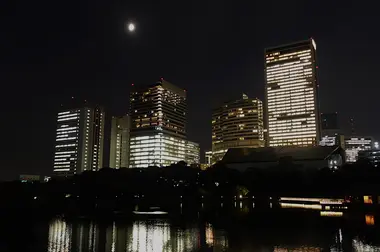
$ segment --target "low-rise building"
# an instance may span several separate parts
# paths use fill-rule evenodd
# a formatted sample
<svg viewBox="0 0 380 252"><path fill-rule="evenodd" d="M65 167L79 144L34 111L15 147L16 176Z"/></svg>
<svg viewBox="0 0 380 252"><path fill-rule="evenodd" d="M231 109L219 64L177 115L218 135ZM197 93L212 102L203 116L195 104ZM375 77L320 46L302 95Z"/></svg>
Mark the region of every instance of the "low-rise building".
<svg viewBox="0 0 380 252"><path fill-rule="evenodd" d="M360 137L354 136L356 137L349 137L345 139L345 140L346 162L351 163L356 162L358 159L358 155L359 151L370 150L373 148L373 141L372 137Z"/></svg>
<svg viewBox="0 0 380 252"><path fill-rule="evenodd" d="M375 167L378 167L380 163L380 150L376 149L372 149L370 150L363 150L358 152L358 161L365 161L369 163Z"/></svg>
<svg viewBox="0 0 380 252"><path fill-rule="evenodd" d="M312 146L310 147L276 147L254 148L237 148L231 149L227 152L222 161L228 168L236 169L240 171L244 171L248 168L252 168L267 169L277 167L282 165L299 169L312 170L317 170L323 168L337 169L344 164L344 150L338 146L328 146L324 147L320 146Z"/></svg>
<svg viewBox="0 0 380 252"><path fill-rule="evenodd" d="M19 178L21 182L38 182L40 181L40 177L42 176L39 175L20 175L20 178Z"/></svg>
<svg viewBox="0 0 380 252"><path fill-rule="evenodd" d="M33 175L28 174L24 174L19 176L19 180L24 183L42 182L46 182L50 181L51 177L47 176Z"/></svg>
<svg viewBox="0 0 380 252"><path fill-rule="evenodd" d="M336 135L323 135L322 137L319 145L322 146L339 146L343 148L345 147L344 135L338 134L334 134Z"/></svg>
<svg viewBox="0 0 380 252"><path fill-rule="evenodd" d="M335 111L335 113L321 113L321 139L319 145L324 146L339 146L343 148L344 150L344 136L341 131L338 125L338 115Z"/></svg>

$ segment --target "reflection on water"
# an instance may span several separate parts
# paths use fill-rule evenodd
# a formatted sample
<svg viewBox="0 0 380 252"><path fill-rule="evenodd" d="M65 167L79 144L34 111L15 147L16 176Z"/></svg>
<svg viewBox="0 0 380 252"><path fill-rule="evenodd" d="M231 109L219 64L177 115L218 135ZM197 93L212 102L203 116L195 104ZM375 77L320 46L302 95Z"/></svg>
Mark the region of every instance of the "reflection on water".
<svg viewBox="0 0 380 252"><path fill-rule="evenodd" d="M375 225L375 219L374 215L365 215L365 218L366 224L370 226Z"/></svg>
<svg viewBox="0 0 380 252"><path fill-rule="evenodd" d="M330 217L341 217L343 216L343 212L337 211L321 211L320 214L321 216Z"/></svg>
<svg viewBox="0 0 380 252"><path fill-rule="evenodd" d="M159 252L226 251L326 251L380 251L380 239L377 235L377 231L374 214L351 216L353 220L343 223L348 217L342 217L342 212L324 211L317 213L312 210L301 210L301 212L290 213L289 217L276 213L272 214L264 213L262 218L258 213L247 212L250 217L241 222L229 222L223 217L223 221L215 223L205 222L199 220L185 224L181 222L180 227L169 220L157 219L136 220L127 223L120 221L101 222L91 221L67 221L60 219L52 220L49 225L47 249L48 252L104 252ZM323 216L332 216L338 218L327 218ZM243 203L242 209L246 208Z"/></svg>
<svg viewBox="0 0 380 252"><path fill-rule="evenodd" d="M318 204L308 204L292 203L280 203L280 206L283 208L300 208L307 209L322 210L322 206Z"/></svg>
<svg viewBox="0 0 380 252"><path fill-rule="evenodd" d="M69 225L65 222L60 220L55 220L50 224L49 231L49 238L48 251L54 252L57 251L67 252L70 251L72 236L71 238L72 232L71 225Z"/></svg>
<svg viewBox="0 0 380 252"><path fill-rule="evenodd" d="M102 227L94 222L83 222L70 224L61 219L56 219L51 222L49 229L48 252L80 251L104 251L117 252L121 251L136 252L140 252L147 251L154 252L158 251L173 252L192 251L198 249L203 243L207 247L212 247L216 251L225 251L227 244L223 231L219 230L215 237L215 230L210 223L202 227L190 227L182 229L171 226L167 220L156 220L134 221L132 225L119 225L114 222L107 226Z"/></svg>
<svg viewBox="0 0 380 252"><path fill-rule="evenodd" d="M354 251L380 251L380 246L375 246L363 243L363 241L357 239L353 239L352 244L352 248L353 246Z"/></svg>
<svg viewBox="0 0 380 252"><path fill-rule="evenodd" d="M170 227L167 223L163 222L150 223L138 222L134 222L132 229L132 236L131 243L128 244L128 251L152 251L156 248L167 248L171 245L167 243L170 239Z"/></svg>
<svg viewBox="0 0 380 252"><path fill-rule="evenodd" d="M313 252L318 252L322 251L321 248L313 247L307 247L303 246L301 247L300 247L292 249L290 250L292 251ZM274 252L289 252L289 248L277 247L275 247L274 250Z"/></svg>

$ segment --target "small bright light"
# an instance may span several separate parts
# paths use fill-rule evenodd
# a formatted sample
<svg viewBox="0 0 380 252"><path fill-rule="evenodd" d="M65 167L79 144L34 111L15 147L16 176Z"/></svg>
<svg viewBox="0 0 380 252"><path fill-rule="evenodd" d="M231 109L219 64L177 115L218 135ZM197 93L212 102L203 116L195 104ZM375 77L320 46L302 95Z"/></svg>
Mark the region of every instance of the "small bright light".
<svg viewBox="0 0 380 252"><path fill-rule="evenodd" d="M128 26L128 31L133 32L135 29L135 25L133 23L129 23Z"/></svg>
<svg viewBox="0 0 380 252"><path fill-rule="evenodd" d="M379 149L379 142L374 142L374 147L375 149Z"/></svg>

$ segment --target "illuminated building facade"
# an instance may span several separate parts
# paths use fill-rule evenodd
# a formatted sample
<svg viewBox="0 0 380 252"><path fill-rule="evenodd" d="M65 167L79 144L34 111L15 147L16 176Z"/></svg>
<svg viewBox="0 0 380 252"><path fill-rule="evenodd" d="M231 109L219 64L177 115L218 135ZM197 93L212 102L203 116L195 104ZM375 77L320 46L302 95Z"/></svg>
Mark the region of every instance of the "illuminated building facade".
<svg viewBox="0 0 380 252"><path fill-rule="evenodd" d="M104 130L104 121L105 115L103 109L99 107L84 107L82 108L65 110L58 113L57 120L56 142L55 147L53 170L56 175L71 175L78 174L86 170L97 170L103 166L103 152Z"/></svg>
<svg viewBox="0 0 380 252"><path fill-rule="evenodd" d="M343 144L345 143L344 139L344 135L338 134L334 135L323 135L322 137L319 145L322 146L335 146L337 145L343 148L344 148L345 145Z"/></svg>
<svg viewBox="0 0 380 252"><path fill-rule="evenodd" d="M110 168L117 168L115 169L124 168L128 168L129 164L129 140L130 120L128 115L120 117L113 117L111 124L110 158L109 163Z"/></svg>
<svg viewBox="0 0 380 252"><path fill-rule="evenodd" d="M266 49L265 54L265 73L266 87L267 109L268 142L269 146L309 146L318 145L320 138L319 109L318 102L318 92L316 56L316 45L313 39L298 42L287 45Z"/></svg>
<svg viewBox="0 0 380 252"><path fill-rule="evenodd" d="M186 141L185 150L185 162L190 165L191 164L200 164L200 149L199 144L194 142L188 141Z"/></svg>
<svg viewBox="0 0 380 252"><path fill-rule="evenodd" d="M186 91L162 79L160 81L150 86L137 88L133 84L130 100L131 104L130 109L131 122L130 139L130 168L141 168L151 166L167 166L173 163L186 160L190 146L186 138Z"/></svg>
<svg viewBox="0 0 380 252"><path fill-rule="evenodd" d="M173 228L173 225L165 218L158 218L154 222L147 220L136 220L127 225L114 222L108 225L103 225L96 222L77 222L73 223L61 218L57 218L50 221L48 228L48 233L45 240L37 242L46 242L46 252L90 251L115 252L129 251L127 252L157 252L159 251L172 252L204 251L210 248L214 251L228 251L229 247L228 240L225 232L219 230L210 224L207 224L201 227L188 227L184 229Z"/></svg>
<svg viewBox="0 0 380 252"><path fill-rule="evenodd" d="M373 141L372 137L350 137L345 139L346 160L346 162L351 163L355 162L359 159L358 158L359 151L371 150L373 147Z"/></svg>
<svg viewBox="0 0 380 252"><path fill-rule="evenodd" d="M263 107L262 101L258 99L251 99L246 95L244 93L242 99L232 101L224 103L222 106L213 111L212 122L212 164L222 159L229 148L239 148L243 147L250 148L264 147L265 143L264 138Z"/></svg>
<svg viewBox="0 0 380 252"><path fill-rule="evenodd" d="M205 154L205 163L210 166L212 163L212 151L206 151Z"/></svg>

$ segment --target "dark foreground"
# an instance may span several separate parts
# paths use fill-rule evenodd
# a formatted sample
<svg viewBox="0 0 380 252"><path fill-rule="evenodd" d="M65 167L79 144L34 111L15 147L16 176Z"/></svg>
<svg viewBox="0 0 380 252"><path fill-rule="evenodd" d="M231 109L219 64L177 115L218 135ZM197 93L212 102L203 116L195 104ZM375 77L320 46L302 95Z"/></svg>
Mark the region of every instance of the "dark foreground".
<svg viewBox="0 0 380 252"><path fill-rule="evenodd" d="M319 210L301 209L260 208L249 206L244 203L238 203L234 211L226 213L221 211L207 214L201 211L196 211L192 214L186 214L146 216L139 215L124 217L113 215L102 218L96 218L85 216L61 216L50 218L35 214L31 215L9 214L1 216L0 237L0 251L32 251L36 252L45 251L54 252L73 251L105 251L124 252L137 251L141 252L150 251L285 251L380 251L380 216L375 213L354 211L332 212L326 216Z"/></svg>

